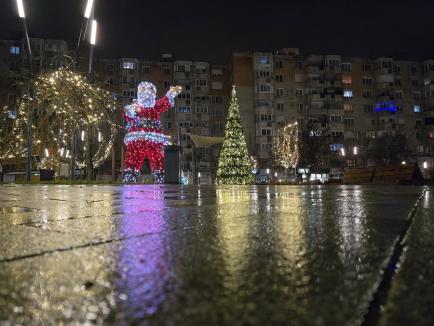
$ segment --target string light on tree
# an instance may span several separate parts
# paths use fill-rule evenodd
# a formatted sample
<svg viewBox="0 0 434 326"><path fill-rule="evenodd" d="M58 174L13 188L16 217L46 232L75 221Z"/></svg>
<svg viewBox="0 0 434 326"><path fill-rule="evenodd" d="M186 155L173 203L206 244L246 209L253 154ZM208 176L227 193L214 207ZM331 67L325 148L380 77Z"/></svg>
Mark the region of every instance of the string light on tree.
<svg viewBox="0 0 434 326"><path fill-rule="evenodd" d="M294 168L296 167L298 163L300 158L299 143L299 134L298 123L294 122L289 124L278 130L276 136L273 141L273 147L274 157L277 164L287 169L291 167Z"/></svg>
<svg viewBox="0 0 434 326"><path fill-rule="evenodd" d="M45 158L41 163L41 168L56 169L61 162L69 163L69 155L62 155L71 151L71 138L74 128L81 129L86 131L86 136L82 140L82 144L77 151L77 165L80 169L86 166L86 155L90 155L92 168L97 167L109 156L116 132L116 124L112 121L115 103L110 93L88 83L84 77L66 68L61 68L53 72L42 74L30 81L30 85L35 90L33 99L25 95L17 101L18 108L17 117L13 123L13 127L7 140L8 145L7 149L0 149L0 158L7 157L25 157L27 130L27 122L31 112L37 112L32 122L33 134L33 155L38 155ZM91 153L84 152L84 146L94 149ZM49 156L45 155L45 149L47 149Z"/></svg>
<svg viewBox="0 0 434 326"><path fill-rule="evenodd" d="M225 131L225 135L223 145L219 157L217 173L217 184L252 184L254 181L254 177L252 173L252 167L249 156L240 117L239 108L235 87L233 85L232 95Z"/></svg>

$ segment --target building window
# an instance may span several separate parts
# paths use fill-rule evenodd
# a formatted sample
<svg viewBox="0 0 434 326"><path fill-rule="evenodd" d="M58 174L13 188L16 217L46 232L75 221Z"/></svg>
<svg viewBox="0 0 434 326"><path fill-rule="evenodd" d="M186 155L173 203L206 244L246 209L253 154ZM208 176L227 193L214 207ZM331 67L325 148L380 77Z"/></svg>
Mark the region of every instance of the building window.
<svg viewBox="0 0 434 326"><path fill-rule="evenodd" d="M414 64L411 68L411 72L412 74L416 74L417 72L417 66L414 66Z"/></svg>
<svg viewBox="0 0 434 326"><path fill-rule="evenodd" d="M353 97L353 93L352 90L344 90L343 96L346 98L351 98Z"/></svg>
<svg viewBox="0 0 434 326"><path fill-rule="evenodd" d="M354 124L354 118L344 118L344 125L349 126L353 126Z"/></svg>
<svg viewBox="0 0 434 326"><path fill-rule="evenodd" d="M397 78L394 80L394 85L397 86L401 86L401 79Z"/></svg>
<svg viewBox="0 0 434 326"><path fill-rule="evenodd" d="M112 64L107 64L106 67L106 71L110 72L114 71L114 65Z"/></svg>
<svg viewBox="0 0 434 326"><path fill-rule="evenodd" d="M364 111L365 113L369 113L374 111L374 108L372 104L365 104L364 107Z"/></svg>
<svg viewBox="0 0 434 326"><path fill-rule="evenodd" d="M366 86L371 86L373 83L373 79L370 77L363 77L362 82L363 85Z"/></svg>
<svg viewBox="0 0 434 326"><path fill-rule="evenodd" d="M217 104L222 104L222 97L220 96L212 96L211 98L211 102Z"/></svg>
<svg viewBox="0 0 434 326"><path fill-rule="evenodd" d="M372 98L372 92L370 91L364 91L363 94L363 98L367 99Z"/></svg>
<svg viewBox="0 0 434 326"><path fill-rule="evenodd" d="M170 75L171 73L171 68L167 67L164 67L163 69L163 73L167 75Z"/></svg>
<svg viewBox="0 0 434 326"><path fill-rule="evenodd" d="M270 64L270 58L267 56L259 56L258 59L258 63L261 64Z"/></svg>
<svg viewBox="0 0 434 326"><path fill-rule="evenodd" d="M281 68L283 67L282 61L278 60L280 61L275 61L275 67L280 69Z"/></svg>
<svg viewBox="0 0 434 326"><path fill-rule="evenodd" d="M148 66L143 66L142 68L142 72L145 73L150 73L150 67Z"/></svg>
<svg viewBox="0 0 434 326"><path fill-rule="evenodd" d="M369 64L363 64L362 67L362 71L364 72L371 71L371 65Z"/></svg>
<svg viewBox="0 0 434 326"><path fill-rule="evenodd" d="M401 67L399 65L395 65L394 67L394 71L396 74L400 74L401 70Z"/></svg>
<svg viewBox="0 0 434 326"><path fill-rule="evenodd" d="M284 103L277 103L277 110L282 111L284 110Z"/></svg>
<svg viewBox="0 0 434 326"><path fill-rule="evenodd" d="M352 84L352 77L350 76L342 76L342 83L348 85Z"/></svg>
<svg viewBox="0 0 434 326"><path fill-rule="evenodd" d="M344 108L344 112L353 112L353 107L351 103L344 103L343 108Z"/></svg>
<svg viewBox="0 0 434 326"><path fill-rule="evenodd" d="M127 69L131 70L135 69L135 64L134 62L130 62L126 61L127 62L123 62L123 69Z"/></svg>
<svg viewBox="0 0 434 326"><path fill-rule="evenodd" d="M258 121L272 121L272 115L270 114L260 114L262 115L258 115L257 118Z"/></svg>
<svg viewBox="0 0 434 326"><path fill-rule="evenodd" d="M164 81L164 86L165 88L169 88L171 86L171 82L169 81Z"/></svg>
<svg viewBox="0 0 434 326"><path fill-rule="evenodd" d="M297 103L297 110L299 111L303 111L304 107L304 104L300 103Z"/></svg>
<svg viewBox="0 0 434 326"><path fill-rule="evenodd" d="M284 95L284 89L282 88L277 88L276 91L276 95L279 97L283 97Z"/></svg>
<svg viewBox="0 0 434 326"><path fill-rule="evenodd" d="M390 61L382 61L379 63L379 67L383 69L392 69L392 62Z"/></svg>
<svg viewBox="0 0 434 326"><path fill-rule="evenodd" d="M208 107L198 106L196 106L196 113L201 113L208 114Z"/></svg>
<svg viewBox="0 0 434 326"><path fill-rule="evenodd" d="M396 91L395 94L395 98L398 99L402 99L403 94L402 91Z"/></svg>
<svg viewBox="0 0 434 326"><path fill-rule="evenodd" d="M260 70L259 72L258 70L256 74L257 78L269 78L271 77L271 73L270 71L266 71Z"/></svg>
<svg viewBox="0 0 434 326"><path fill-rule="evenodd" d="M178 107L178 112L183 113L190 113L191 111L191 107L189 106L182 106Z"/></svg>
<svg viewBox="0 0 434 326"><path fill-rule="evenodd" d="M185 66L183 65L177 65L176 70L178 72L185 72Z"/></svg>
<svg viewBox="0 0 434 326"><path fill-rule="evenodd" d="M326 66L331 67L339 66L339 60L333 59L329 59L327 60L326 61Z"/></svg>
<svg viewBox="0 0 434 326"><path fill-rule="evenodd" d="M10 49L10 54L17 55L21 54L20 53L20 47L16 46L11 46Z"/></svg>
<svg viewBox="0 0 434 326"><path fill-rule="evenodd" d="M295 94L296 92L296 96L301 97L302 97L304 92L303 93L303 89L296 89Z"/></svg>
<svg viewBox="0 0 434 326"><path fill-rule="evenodd" d="M206 87L207 85L207 80L199 79L201 80L195 80L195 86L198 87Z"/></svg>
<svg viewBox="0 0 434 326"><path fill-rule="evenodd" d="M276 82L283 82L283 75L276 75L275 78Z"/></svg>
<svg viewBox="0 0 434 326"><path fill-rule="evenodd" d="M272 130L270 129L261 129L261 135L264 136L271 136L272 134Z"/></svg>
<svg viewBox="0 0 434 326"><path fill-rule="evenodd" d="M413 108L414 113L420 113L421 111L421 107L418 105L414 105Z"/></svg>
<svg viewBox="0 0 434 326"><path fill-rule="evenodd" d="M418 80L412 80L412 86L414 87L418 87L419 85Z"/></svg>
<svg viewBox="0 0 434 326"><path fill-rule="evenodd" d="M331 115L333 116L329 116L329 121L333 123L342 123L342 116L335 116Z"/></svg>
<svg viewBox="0 0 434 326"><path fill-rule="evenodd" d="M261 84L259 85L257 85L257 92L265 92L269 93L273 91L272 90L271 85Z"/></svg>
<svg viewBox="0 0 434 326"><path fill-rule="evenodd" d="M419 92L413 92L413 98L417 100L419 100L421 97L421 93Z"/></svg>
<svg viewBox="0 0 434 326"><path fill-rule="evenodd" d="M341 67L342 71L351 71L352 69L352 67L351 63L345 62L341 64Z"/></svg>

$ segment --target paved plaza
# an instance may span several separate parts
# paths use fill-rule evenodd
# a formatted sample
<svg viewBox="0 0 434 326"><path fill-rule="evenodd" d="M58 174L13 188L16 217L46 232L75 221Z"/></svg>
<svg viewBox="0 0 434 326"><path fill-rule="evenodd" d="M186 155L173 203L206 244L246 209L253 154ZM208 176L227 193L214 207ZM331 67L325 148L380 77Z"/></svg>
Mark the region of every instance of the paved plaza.
<svg viewBox="0 0 434 326"><path fill-rule="evenodd" d="M0 189L0 325L74 324L159 325L356 325L373 323L380 325L434 325L434 189L421 187L374 186L254 186L188 187L169 185L108 186L2 185ZM399 268L395 277L390 277L387 271L394 267Z"/></svg>

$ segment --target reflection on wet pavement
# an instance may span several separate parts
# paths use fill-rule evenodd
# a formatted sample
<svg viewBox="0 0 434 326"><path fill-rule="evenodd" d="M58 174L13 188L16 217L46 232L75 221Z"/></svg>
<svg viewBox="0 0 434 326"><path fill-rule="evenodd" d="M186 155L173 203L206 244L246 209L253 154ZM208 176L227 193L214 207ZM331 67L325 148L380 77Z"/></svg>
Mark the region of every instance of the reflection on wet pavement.
<svg viewBox="0 0 434 326"><path fill-rule="evenodd" d="M292 325L359 325L380 277L380 271L392 248L397 235L404 228L406 216L423 189L417 187L313 186L276 187L272 186L234 187L193 187L145 185L141 186L30 186L0 187L0 324L71 323L181 325L287 324Z"/></svg>

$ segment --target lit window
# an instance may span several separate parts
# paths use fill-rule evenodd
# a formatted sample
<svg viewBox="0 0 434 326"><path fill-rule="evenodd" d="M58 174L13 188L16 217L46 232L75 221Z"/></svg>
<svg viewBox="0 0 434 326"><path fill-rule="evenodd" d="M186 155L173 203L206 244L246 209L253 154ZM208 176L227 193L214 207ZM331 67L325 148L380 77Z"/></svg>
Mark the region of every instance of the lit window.
<svg viewBox="0 0 434 326"><path fill-rule="evenodd" d="M344 90L344 94L343 94L345 98L352 98L353 94L352 90Z"/></svg>
<svg viewBox="0 0 434 326"><path fill-rule="evenodd" d="M123 62L123 69L129 69L131 70L135 68L135 66L134 62Z"/></svg>
<svg viewBox="0 0 434 326"><path fill-rule="evenodd" d="M353 112L353 108L351 103L344 103L344 112Z"/></svg>
<svg viewBox="0 0 434 326"><path fill-rule="evenodd" d="M261 64L269 64L270 62L270 60L268 56L259 56L258 59L258 63Z"/></svg>
<svg viewBox="0 0 434 326"><path fill-rule="evenodd" d="M11 46L10 49L10 54L18 55L20 52L20 48L17 46Z"/></svg>
<svg viewBox="0 0 434 326"><path fill-rule="evenodd" d="M421 107L418 105L414 105L413 109L414 111L414 113L420 113L421 111Z"/></svg>
<svg viewBox="0 0 434 326"><path fill-rule="evenodd" d="M191 107L187 106L181 106L179 107L178 108L178 112L187 113L191 112Z"/></svg>
<svg viewBox="0 0 434 326"><path fill-rule="evenodd" d="M350 76L342 76L342 83L345 84L352 84L352 77Z"/></svg>

